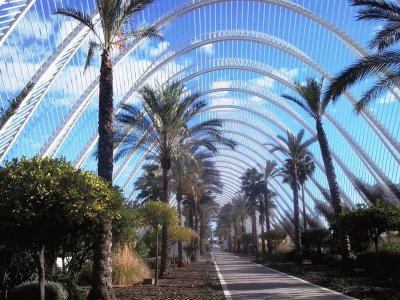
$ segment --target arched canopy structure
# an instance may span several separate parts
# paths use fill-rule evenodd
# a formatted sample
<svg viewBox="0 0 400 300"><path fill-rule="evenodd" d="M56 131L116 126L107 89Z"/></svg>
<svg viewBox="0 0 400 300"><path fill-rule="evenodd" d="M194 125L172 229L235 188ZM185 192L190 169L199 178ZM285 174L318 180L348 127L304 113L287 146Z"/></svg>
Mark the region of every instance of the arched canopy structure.
<svg viewBox="0 0 400 300"><path fill-rule="evenodd" d="M132 40L114 54L114 98L116 110L120 103L138 103L138 89L146 84L178 80L184 82L188 93L199 92L211 106L198 117L202 119L217 117L224 119L224 135L238 142L237 152L222 148L214 159L224 184L224 192L216 198L223 206L240 188L240 176L249 167L263 168L267 159L273 159L281 163L283 159L278 153L271 154L265 143L279 142L276 136L305 129L307 137L315 136L315 126L312 119L292 103L285 101L281 94L293 94L293 82L303 82L309 77L330 79L352 61L368 54L367 45L376 24L355 21L355 9L343 0L316 1L300 0L176 0L172 1L155 1L128 27L143 24L158 24L164 35L164 41ZM0 99L2 112L8 110L12 101L16 99L22 100L20 105L0 130L0 163L22 156L64 156L78 167L96 171L95 151L98 139L97 130L99 68L99 59L83 74L90 33L85 27L64 17L52 14L59 7L75 7L85 10L98 26L99 17L94 8L94 1L58 0L32 0L0 1ZM358 116L353 114L353 105L368 83L362 83L350 89L336 104L328 107L324 123L332 151L342 197L350 207L363 201L353 186L355 178L384 186L392 182L398 183L400 176L400 116L399 95L394 91L389 91ZM142 171L142 166L148 153L144 151L136 151L122 161L115 163L113 182L123 189L128 199L134 200L135 195L133 184ZM321 191L328 186L318 145L314 143L311 147L317 165L316 172L306 184L307 211L313 215L315 200L322 200ZM291 190L276 178L271 185L278 196L275 224L291 213Z"/></svg>

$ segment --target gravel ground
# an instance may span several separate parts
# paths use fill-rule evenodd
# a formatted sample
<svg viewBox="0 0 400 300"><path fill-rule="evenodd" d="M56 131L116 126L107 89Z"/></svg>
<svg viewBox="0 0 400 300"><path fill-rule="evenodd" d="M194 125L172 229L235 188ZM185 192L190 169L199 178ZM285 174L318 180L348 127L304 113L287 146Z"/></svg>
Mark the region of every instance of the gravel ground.
<svg viewBox="0 0 400 300"><path fill-rule="evenodd" d="M201 261L199 262L192 263L188 266L177 268L174 272L173 268L168 276L162 279L159 279L158 286L141 285L125 287L115 287L115 292L117 299L124 300L138 299L143 300L157 299L170 300L221 300L225 299L213 262L206 261Z"/></svg>

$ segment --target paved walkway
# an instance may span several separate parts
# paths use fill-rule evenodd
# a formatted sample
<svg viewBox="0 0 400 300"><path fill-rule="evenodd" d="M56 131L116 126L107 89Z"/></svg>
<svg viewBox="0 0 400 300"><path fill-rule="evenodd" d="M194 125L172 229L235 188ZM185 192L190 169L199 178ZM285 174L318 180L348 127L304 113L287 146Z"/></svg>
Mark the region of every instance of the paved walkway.
<svg viewBox="0 0 400 300"><path fill-rule="evenodd" d="M213 259L216 264L219 277L225 293L226 299L240 300L259 299L275 299L273 300L287 299L331 300L350 299L355 299L339 293L314 285L294 277L276 271L248 261L233 255L229 253L223 252L217 247L213 247L212 252Z"/></svg>

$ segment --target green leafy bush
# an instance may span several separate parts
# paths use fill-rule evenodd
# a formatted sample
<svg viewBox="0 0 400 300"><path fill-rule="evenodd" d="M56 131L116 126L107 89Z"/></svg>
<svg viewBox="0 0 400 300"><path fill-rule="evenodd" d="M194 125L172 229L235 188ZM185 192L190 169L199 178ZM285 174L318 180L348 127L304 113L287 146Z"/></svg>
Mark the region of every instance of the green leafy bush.
<svg viewBox="0 0 400 300"><path fill-rule="evenodd" d="M0 299L3 299L9 290L13 289L16 286L24 282L32 279L32 275L37 272L36 261L31 252L19 250L13 247L0 245Z"/></svg>
<svg viewBox="0 0 400 300"><path fill-rule="evenodd" d="M78 286L77 279L73 276L57 268L54 272L53 270L48 276L48 279L57 283L60 283L64 287L68 294L68 300L82 300L86 299L86 293L84 289Z"/></svg>
<svg viewBox="0 0 400 300"><path fill-rule="evenodd" d="M30 282L24 283L14 288L10 293L8 300L17 300L40 299L40 293L39 284L36 280L36 282ZM45 300L68 300L68 293L60 283L50 282L45 282Z"/></svg>

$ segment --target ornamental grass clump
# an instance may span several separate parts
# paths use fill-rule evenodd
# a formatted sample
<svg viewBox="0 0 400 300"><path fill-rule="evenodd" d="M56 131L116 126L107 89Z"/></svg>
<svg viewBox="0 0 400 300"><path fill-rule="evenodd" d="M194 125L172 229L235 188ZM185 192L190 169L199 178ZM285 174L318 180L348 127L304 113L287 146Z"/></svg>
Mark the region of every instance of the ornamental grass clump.
<svg viewBox="0 0 400 300"><path fill-rule="evenodd" d="M114 285L128 285L135 284L141 282L145 278L149 278L151 274L148 265L132 250L126 246L116 250L112 256L112 280Z"/></svg>

